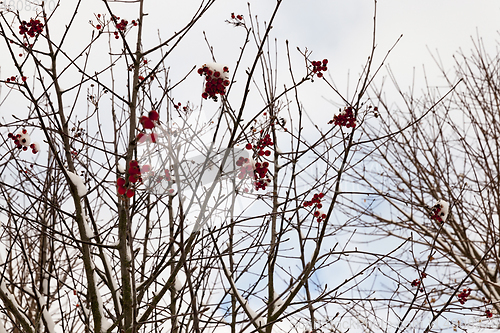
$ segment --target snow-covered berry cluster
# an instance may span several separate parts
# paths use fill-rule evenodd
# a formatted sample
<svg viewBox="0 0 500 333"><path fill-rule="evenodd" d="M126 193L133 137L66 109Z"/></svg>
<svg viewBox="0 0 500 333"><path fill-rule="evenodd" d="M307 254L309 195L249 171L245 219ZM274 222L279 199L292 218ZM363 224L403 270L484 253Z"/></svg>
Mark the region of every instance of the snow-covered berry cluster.
<svg viewBox="0 0 500 333"><path fill-rule="evenodd" d="M29 23L23 20L20 25L19 28L19 34L23 35L26 34L30 37L34 37L42 32L43 30L44 25L37 19L30 19Z"/></svg>
<svg viewBox="0 0 500 333"><path fill-rule="evenodd" d="M465 289L465 287L462 292L457 295L459 301L462 306L466 302L468 297L470 296L471 291L470 287L469 289Z"/></svg>
<svg viewBox="0 0 500 333"><path fill-rule="evenodd" d="M226 87L230 85L229 74L229 70L227 66L215 63L209 63L211 64L206 64L199 68L197 72L202 76L205 76L205 81L206 79L204 90L201 96L205 99L210 98L217 102L217 95L225 95L226 91Z"/></svg>
<svg viewBox="0 0 500 333"><path fill-rule="evenodd" d="M308 201L304 201L303 206L306 207L313 207L315 210L313 214L316 219L317 217L317 222L322 222L327 216L321 209L323 206L321 202L321 201L324 197L324 194L325 193L322 192L314 194L312 199Z"/></svg>
<svg viewBox="0 0 500 333"><path fill-rule="evenodd" d="M327 71L328 67L327 69L328 60L326 59L321 60L323 61L312 61L311 63L313 67L312 70L314 76L315 73L317 77L320 78L323 76L323 72Z"/></svg>
<svg viewBox="0 0 500 333"><path fill-rule="evenodd" d="M431 210L430 219L442 223L446 220L448 213L449 207L449 203L443 200L439 200L437 204L432 207Z"/></svg>
<svg viewBox="0 0 500 333"><path fill-rule="evenodd" d="M40 148L39 144L35 142L32 143L29 134L28 134L26 129L23 129L15 135L12 133L8 133L8 138L12 139L17 148L26 151L30 148L33 154L37 154Z"/></svg>
<svg viewBox="0 0 500 333"><path fill-rule="evenodd" d="M348 106L350 107L343 108L345 109L339 114L334 116L334 118L328 122L328 124L332 124L333 123L335 125L344 126L348 128L354 128L356 125L356 120L352 107Z"/></svg>

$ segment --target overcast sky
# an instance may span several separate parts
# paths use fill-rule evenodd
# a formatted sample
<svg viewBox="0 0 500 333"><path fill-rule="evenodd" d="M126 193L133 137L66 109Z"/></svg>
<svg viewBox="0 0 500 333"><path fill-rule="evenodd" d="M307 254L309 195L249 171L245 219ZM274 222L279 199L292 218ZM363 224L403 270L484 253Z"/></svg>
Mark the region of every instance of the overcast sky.
<svg viewBox="0 0 500 333"><path fill-rule="evenodd" d="M429 50L436 54L438 50L445 67L452 69L453 63L451 56L461 48L467 53L472 47L471 37L481 36L487 48L494 51L499 35L500 2L496 0L380 0L377 7L377 52L375 60L380 60L402 33L403 37L387 61L404 87L410 84L414 67L417 74L417 81L422 78L422 65L426 66L430 84L438 84L438 75ZM272 36L278 39L278 54L285 55L284 41L288 38L293 53L297 56L296 47L307 48L319 59L328 58L330 73L338 86L346 85L348 70L352 81L360 71L370 51L373 22L374 0L284 0L276 19ZM234 29L224 22L232 12L243 14L248 19L247 0L219 0L200 21L185 44L174 54L171 62L173 73L179 68L179 74L192 67L210 61L210 54L201 32L205 31L219 61L233 65L244 35L242 30ZM158 39L158 32L164 39L184 25L198 6L199 0L177 1L145 1L145 8L148 13L145 22L148 33L145 43L145 48L153 45ZM94 13L106 13L102 1L88 0L80 10L77 18L79 38L68 39L68 45L81 49L84 41L89 40L92 29L88 22L93 19ZM258 15L260 21L268 21L275 2L270 0L251 0L252 15ZM113 11L130 20L137 16L137 5L111 2ZM54 16L54 21L66 24L76 1L64 1L58 16ZM4 79L10 72L6 52L1 51L0 56L1 75ZM29 18L34 13L24 9L20 11L21 19ZM57 29L53 29L51 34L57 34ZM388 73L384 70L382 76Z"/></svg>

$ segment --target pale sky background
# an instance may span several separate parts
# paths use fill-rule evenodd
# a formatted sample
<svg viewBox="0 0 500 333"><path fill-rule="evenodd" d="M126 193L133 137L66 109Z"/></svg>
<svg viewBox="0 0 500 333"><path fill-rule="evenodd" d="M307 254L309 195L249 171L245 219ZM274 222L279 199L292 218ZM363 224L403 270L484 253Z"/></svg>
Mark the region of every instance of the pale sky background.
<svg viewBox="0 0 500 333"><path fill-rule="evenodd" d="M500 0L422 0L418 1L396 0L380 0L377 6L377 51L375 57L375 65L379 62L402 33L403 37L385 63L390 65L403 89L411 84L414 68L416 75L416 84L424 87L422 66L425 64L429 85L441 85L440 75L429 51L440 54L444 67L453 68L453 56L461 47L467 55L472 47L471 37L481 36L488 50L495 50L499 34ZM374 2L370 0L284 0L273 26L272 37L277 39L279 64L285 66L285 39L289 40L292 57L297 73L301 75L304 69L303 61L295 47L314 51L312 58L329 58L329 73L342 93L346 93L349 72L351 90L359 73L369 54L372 35ZM232 12L243 14L248 21L247 0L222 0L217 2L198 23L188 37L170 57L171 74L180 76L193 66L199 66L212 60L201 31L205 31L219 61L233 66L244 36L244 31L230 26L225 22ZM159 33L164 39L184 25L198 6L198 1L193 0L177 1L145 1L145 7L148 14L145 21L146 38L144 44L146 49L156 43ZM94 18L94 13L106 13L101 0L86 0L77 17L78 27L66 44L75 50L81 50L85 42L89 41L92 28L88 22ZM275 3L269 0L250 1L253 15L257 15L261 23L268 20ZM112 3L112 7L118 15L131 20L137 17L135 4ZM60 22L61 26L68 21L75 1L64 1L60 10L53 23ZM1 79L11 76L12 70L6 49L2 45L0 55ZM317 84L307 86L308 92L331 99L331 91ZM31 17L34 13L22 8L20 14L23 19ZM190 91L183 99L190 99L195 103L199 101ZM379 80L388 73L384 68L379 75ZM52 34L60 34L63 30L52 29ZM105 37L100 46L108 48ZM101 53L95 60L100 63L103 59ZM192 78L199 81L196 74ZM4 110L0 109L0 114L4 114Z"/></svg>

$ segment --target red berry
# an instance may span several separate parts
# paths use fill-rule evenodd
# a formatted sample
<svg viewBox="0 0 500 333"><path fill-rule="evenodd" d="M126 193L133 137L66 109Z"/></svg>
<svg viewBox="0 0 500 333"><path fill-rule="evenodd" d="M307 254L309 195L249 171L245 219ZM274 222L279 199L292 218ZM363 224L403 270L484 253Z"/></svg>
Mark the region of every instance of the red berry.
<svg viewBox="0 0 500 333"><path fill-rule="evenodd" d="M125 179L122 178L118 178L117 183L117 185L121 187L125 185Z"/></svg>
<svg viewBox="0 0 500 333"><path fill-rule="evenodd" d="M126 193L126 188L122 186L119 186L118 189L118 194L123 195Z"/></svg>
<svg viewBox="0 0 500 333"><path fill-rule="evenodd" d="M156 126L155 125L149 118L144 116L146 118L142 123L143 127L146 129L152 129Z"/></svg>
<svg viewBox="0 0 500 333"><path fill-rule="evenodd" d="M157 121L159 119L159 115L157 111L155 110L151 110L148 115L150 120L155 121Z"/></svg>
<svg viewBox="0 0 500 333"><path fill-rule="evenodd" d="M246 149L249 150L251 150L253 148L251 143L247 143L246 145Z"/></svg>
<svg viewBox="0 0 500 333"><path fill-rule="evenodd" d="M131 198L135 195L135 191L132 189L128 189L126 192L126 196L129 198Z"/></svg>

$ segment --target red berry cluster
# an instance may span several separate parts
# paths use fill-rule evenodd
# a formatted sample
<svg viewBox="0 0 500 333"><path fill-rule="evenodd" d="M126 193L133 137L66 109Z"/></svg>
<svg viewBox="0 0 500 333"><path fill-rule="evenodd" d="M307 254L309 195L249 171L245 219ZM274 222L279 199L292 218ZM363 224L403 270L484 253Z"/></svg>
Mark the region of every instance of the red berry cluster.
<svg viewBox="0 0 500 333"><path fill-rule="evenodd" d="M323 74L322 72L327 71L328 67L327 69L328 60L326 59L321 60L323 61L312 61L311 63L313 67L312 72L317 75L318 78L320 78L324 75Z"/></svg>
<svg viewBox="0 0 500 333"><path fill-rule="evenodd" d="M15 76L11 76L11 77L6 79L7 84L8 83L13 82L11 83L17 82L17 77ZM27 78L26 76L22 76L21 78L22 82L26 82Z"/></svg>
<svg viewBox="0 0 500 333"><path fill-rule="evenodd" d="M224 66L220 69L221 65L215 63L208 65L206 64L199 68L197 72L201 75L205 75L206 81L204 91L201 96L205 99L210 98L217 102L217 94L225 95L226 89L225 87L229 86L230 83L229 78L229 70L227 66Z"/></svg>
<svg viewBox="0 0 500 333"><path fill-rule="evenodd" d="M174 108L177 110L181 109L181 105L182 106L181 102L176 103L178 104L174 104ZM182 108L183 111L185 112L189 111L189 103L188 101L188 105L183 107Z"/></svg>
<svg viewBox="0 0 500 333"><path fill-rule="evenodd" d="M39 144L35 142L36 143L31 143L31 139L29 135L28 134L26 129L21 129L23 130L15 135L12 133L8 133L8 138L12 139L17 148L26 151L30 148L31 148L33 154L37 154L39 150Z"/></svg>
<svg viewBox="0 0 500 333"><path fill-rule="evenodd" d="M493 314L492 314L491 310L487 309L485 312L485 313L488 318L492 318Z"/></svg>
<svg viewBox="0 0 500 333"><path fill-rule="evenodd" d="M116 17L115 15L115 18L118 23L116 23L116 29L120 30L114 32L115 39L119 39L119 31L125 32L127 28L128 22L127 20L123 19L120 20L120 17ZM133 26L137 26L138 25L138 21L134 20L132 20L131 23ZM97 29L97 26L96 27Z"/></svg>
<svg viewBox="0 0 500 333"><path fill-rule="evenodd" d="M255 188L256 190L263 189L261 190L266 190L266 186L268 186L271 182L270 178L267 176L269 169L268 171L269 164L268 162L264 162L262 163L258 162L256 163L255 164L254 177L255 183L254 181Z"/></svg>
<svg viewBox="0 0 500 333"><path fill-rule="evenodd" d="M469 297L471 292L471 288L467 289L464 288L462 292L457 295L458 298L460 303L464 305L467 300L467 297Z"/></svg>
<svg viewBox="0 0 500 333"><path fill-rule="evenodd" d="M242 180L243 179L248 175L248 176L252 176L254 170L254 166L251 162L249 158L240 157L236 163L236 165L240 167L240 172L238 176L238 178Z"/></svg>
<svg viewBox="0 0 500 333"><path fill-rule="evenodd" d="M136 160L132 160L129 164L128 172L129 176L128 179L128 183L129 187L127 187L127 181L123 178L118 178L117 183L117 190L119 195L126 195L129 199L135 195L135 190L129 186L138 182L142 182L141 170L147 171L148 169L146 165L141 168Z"/></svg>
<svg viewBox="0 0 500 333"><path fill-rule="evenodd" d="M312 199L309 201L305 201L303 204L304 207L313 207L316 209L313 215L316 217L318 222L322 222L326 217L326 214L321 211L322 205L321 201L324 197L324 193L320 192L321 193L314 194Z"/></svg>
<svg viewBox="0 0 500 333"><path fill-rule="evenodd" d="M142 116L139 120L139 121L145 129L153 129L155 126L155 121L156 123L159 119L159 113L155 110L153 110L148 113L148 116Z"/></svg>
<svg viewBox="0 0 500 333"><path fill-rule="evenodd" d="M269 165L268 161L263 163L256 163L255 166L254 175L255 183L254 183L256 190L262 189L265 190L267 185L269 185L271 181L268 176L268 169ZM266 134L263 138L260 139L255 147L250 143L246 144L246 149L251 150L253 149L257 152L258 158L271 155L271 151L265 148L272 146L273 142L270 135Z"/></svg>
<svg viewBox="0 0 500 333"><path fill-rule="evenodd" d="M273 145L273 142L270 136L270 134L266 134L263 138L259 140L256 146L257 152L259 156L270 156L272 152L268 149L264 149ZM253 148L251 144L247 144L246 147L249 150Z"/></svg>
<svg viewBox="0 0 500 333"><path fill-rule="evenodd" d="M231 19L234 19L232 20L236 19L240 21L243 20L243 15L236 15L233 13L231 13Z"/></svg>
<svg viewBox="0 0 500 333"><path fill-rule="evenodd" d="M421 280L420 279L416 279L412 281L411 284L412 287L416 287L420 286L421 282ZM421 273L421 278L423 279L427 277L427 274L424 272ZM423 292L423 288L418 289L422 292Z"/></svg>
<svg viewBox="0 0 500 333"><path fill-rule="evenodd" d="M26 34L31 37L35 37L35 35L40 34L43 30L44 25L38 19L34 20L35 19L30 19L29 23L23 20L20 25L19 28L19 34L23 35Z"/></svg>
<svg viewBox="0 0 500 333"><path fill-rule="evenodd" d="M442 215L443 217L444 215L443 211L442 213L442 208L440 204L437 204L431 208L431 212L430 217L431 220L434 220L440 223L443 223Z"/></svg>
<svg viewBox="0 0 500 333"><path fill-rule="evenodd" d="M161 180L163 180L163 179L169 182L171 181L171 175L169 169L165 169L164 171L165 175Z"/></svg>
<svg viewBox="0 0 500 333"><path fill-rule="evenodd" d="M328 124L330 124L334 123L334 125L344 126L348 128L354 128L356 125L356 121L352 107L348 106L350 107L345 108L339 115L335 115L333 119L328 122Z"/></svg>

